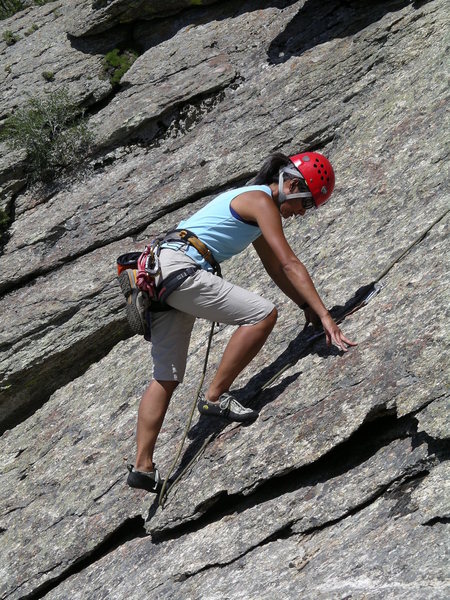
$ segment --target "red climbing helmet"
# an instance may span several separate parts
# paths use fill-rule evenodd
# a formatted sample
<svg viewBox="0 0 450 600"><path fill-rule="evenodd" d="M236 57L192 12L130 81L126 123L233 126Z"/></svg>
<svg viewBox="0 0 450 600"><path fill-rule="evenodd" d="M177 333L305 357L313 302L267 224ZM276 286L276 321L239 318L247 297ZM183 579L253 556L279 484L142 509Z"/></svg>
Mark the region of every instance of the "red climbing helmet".
<svg viewBox="0 0 450 600"><path fill-rule="evenodd" d="M328 200L332 193L335 185L335 177L333 167L326 157L319 153L313 152L305 152L290 157L291 161L300 172L304 178L308 187L311 192L316 208L323 204Z"/></svg>

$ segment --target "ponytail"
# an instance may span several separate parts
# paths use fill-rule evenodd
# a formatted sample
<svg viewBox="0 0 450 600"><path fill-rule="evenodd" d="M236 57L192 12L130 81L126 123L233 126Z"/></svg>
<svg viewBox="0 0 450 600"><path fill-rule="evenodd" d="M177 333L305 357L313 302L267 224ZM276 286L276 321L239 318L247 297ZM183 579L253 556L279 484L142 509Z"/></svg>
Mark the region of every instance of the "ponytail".
<svg viewBox="0 0 450 600"><path fill-rule="evenodd" d="M269 185L272 183L278 183L280 168L290 165L293 165L289 157L281 153L273 153L265 160L260 170L254 178L246 184L249 185Z"/></svg>

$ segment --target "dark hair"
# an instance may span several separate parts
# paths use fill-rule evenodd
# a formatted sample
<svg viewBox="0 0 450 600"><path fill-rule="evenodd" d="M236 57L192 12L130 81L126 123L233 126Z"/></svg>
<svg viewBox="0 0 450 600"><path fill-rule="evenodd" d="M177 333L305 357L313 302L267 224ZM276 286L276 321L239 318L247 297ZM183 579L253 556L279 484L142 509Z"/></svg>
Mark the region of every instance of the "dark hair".
<svg viewBox="0 0 450 600"><path fill-rule="evenodd" d="M260 170L257 174L247 185L267 185L278 182L280 168L292 164L288 156L281 153L273 153L265 160Z"/></svg>

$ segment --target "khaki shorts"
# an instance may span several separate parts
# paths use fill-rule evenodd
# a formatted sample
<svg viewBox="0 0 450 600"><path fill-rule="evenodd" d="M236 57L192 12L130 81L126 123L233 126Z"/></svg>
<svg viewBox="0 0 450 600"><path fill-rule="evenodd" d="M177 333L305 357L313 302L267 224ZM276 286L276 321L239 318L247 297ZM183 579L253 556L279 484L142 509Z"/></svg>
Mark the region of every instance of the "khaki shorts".
<svg viewBox="0 0 450 600"><path fill-rule="evenodd" d="M174 309L165 312L151 313L151 326L153 369L153 377L158 380L167 381L183 381L191 333L196 318L203 318L208 320L231 325L253 325L265 319L274 309L274 305L258 295L232 284L205 270L200 269L182 283L180 287L169 296L166 301ZM185 255L182 249L177 251L163 248L160 255L162 274L165 278L171 273L196 264L191 258Z"/></svg>

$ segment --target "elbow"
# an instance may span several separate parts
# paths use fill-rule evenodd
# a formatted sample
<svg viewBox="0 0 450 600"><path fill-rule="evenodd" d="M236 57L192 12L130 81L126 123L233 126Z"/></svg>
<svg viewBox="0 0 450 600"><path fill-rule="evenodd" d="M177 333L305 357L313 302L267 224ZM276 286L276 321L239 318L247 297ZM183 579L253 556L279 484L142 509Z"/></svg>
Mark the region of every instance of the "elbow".
<svg viewBox="0 0 450 600"><path fill-rule="evenodd" d="M282 270L286 276L288 276L293 273L297 273L300 271L307 271L303 264L297 257L293 256L288 258L287 260L282 262L281 265Z"/></svg>

